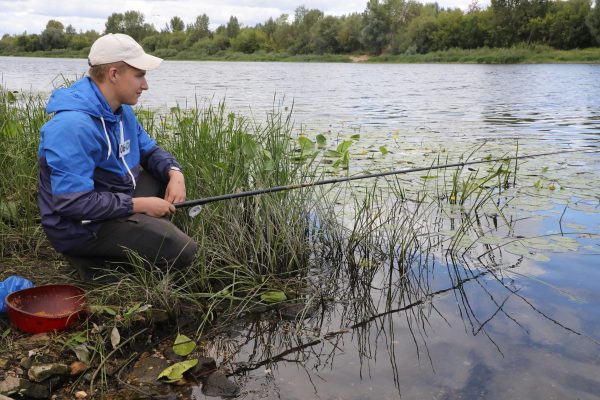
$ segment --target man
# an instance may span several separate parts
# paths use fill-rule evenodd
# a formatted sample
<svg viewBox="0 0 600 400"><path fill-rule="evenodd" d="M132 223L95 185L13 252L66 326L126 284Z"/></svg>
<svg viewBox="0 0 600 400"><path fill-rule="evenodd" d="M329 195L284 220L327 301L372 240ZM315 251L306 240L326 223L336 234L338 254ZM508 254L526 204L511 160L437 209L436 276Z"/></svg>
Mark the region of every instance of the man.
<svg viewBox="0 0 600 400"><path fill-rule="evenodd" d="M88 76L74 83L71 87L54 91L49 100L46 111L55 115L42 127L39 151L39 203L43 227L54 248L65 255L78 270L83 279L93 278L94 268L108 261L127 261L127 248L136 252L153 264L163 268L183 268L192 264L198 247L194 241L170 222L168 217L176 211L173 204L185 200L185 182L180 166L172 155L159 147L141 126L130 106L136 104L143 91L149 89L145 77L146 71L157 68L162 59L147 54L135 40L125 34L109 34L99 38L91 47L88 60L90 67Z"/></svg>

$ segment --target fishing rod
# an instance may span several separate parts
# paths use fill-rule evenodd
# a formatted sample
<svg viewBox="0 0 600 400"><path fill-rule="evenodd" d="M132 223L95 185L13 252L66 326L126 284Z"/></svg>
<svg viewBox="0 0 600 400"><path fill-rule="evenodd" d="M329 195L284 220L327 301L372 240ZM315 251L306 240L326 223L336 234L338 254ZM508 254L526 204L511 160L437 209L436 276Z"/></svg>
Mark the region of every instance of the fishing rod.
<svg viewBox="0 0 600 400"><path fill-rule="evenodd" d="M512 160L516 160L532 158L543 156L580 152L596 153L600 150L580 149L574 150L567 150L526 155L471 161L467 161L441 165L395 170L385 172L369 174L364 174L341 178L332 178L319 181L285 185L247 191L214 196L181 202L174 204L175 208L191 208L188 212L189 216L193 218L199 214L203 205L215 202L239 198L256 196L259 195L316 186L346 182L357 180L416 172L433 170L456 167L462 167L472 165ZM80 223L85 225L96 222L100 222L100 220L82 220Z"/></svg>
<svg viewBox="0 0 600 400"><path fill-rule="evenodd" d="M593 151L586 149L578 149L532 154L528 155L471 161L467 161L441 165L425 167L410 168L370 174L364 174L341 178L332 178L319 181L285 185L247 191L227 194L186 201L173 204L177 208L183 208L192 207L189 212L190 216L195 216L200 210L200 206L215 202L238 198L249 197L270 193L292 190L302 188L346 182L357 180L394 175L456 167L462 167L472 165L512 160L516 160L532 158L543 156L579 152L588 152L595 153L599 150Z"/></svg>

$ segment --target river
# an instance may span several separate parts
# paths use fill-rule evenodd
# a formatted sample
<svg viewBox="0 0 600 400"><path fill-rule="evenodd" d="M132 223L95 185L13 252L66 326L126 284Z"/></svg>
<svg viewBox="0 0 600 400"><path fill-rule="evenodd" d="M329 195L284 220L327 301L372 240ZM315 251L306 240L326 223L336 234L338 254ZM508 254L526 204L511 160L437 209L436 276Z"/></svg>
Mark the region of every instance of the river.
<svg viewBox="0 0 600 400"><path fill-rule="evenodd" d="M519 136L528 135L584 139L586 134L596 134L600 127L600 65L497 65L417 64L372 64L165 61L159 68L146 74L150 89L142 95L140 104L156 109L174 106L213 103L226 99L227 107L261 121L265 113L280 105L292 107L297 127L312 130L350 129L363 132L401 129L409 132L419 129L426 129L447 136L489 137L501 134ZM52 59L0 57L0 81L9 89L49 92L66 79L72 80L82 76L87 70L87 61L79 59Z"/></svg>
<svg viewBox="0 0 600 400"><path fill-rule="evenodd" d="M472 249L458 262L440 257L426 264L412 283L386 286L386 282L400 282L396 270L369 280L369 287L352 286L334 294L336 299L301 324L260 317L250 323L242 322L209 348L215 358L226 361L245 399L596 399L600 390L600 195L597 188L600 177L599 155L567 154L523 165L524 187L534 200L515 199L506 209L517 233L514 237L535 237L522 253L511 242L490 269L490 241L483 243L479 253ZM513 150L518 140L522 154L569 148L597 148L600 143L600 65L503 65L272 63L165 61L160 68L147 74L150 89L142 97L141 105L160 111L178 105L182 107L225 101L228 108L260 123L272 109L292 109L296 131L340 138L359 133L365 149L385 143L394 155L382 162L388 167L411 158L417 165L443 146L464 149L487 140L496 152ZM85 60L0 57L1 82L9 89L49 93L58 82L82 76L86 69ZM499 237L508 233L498 229L491 212L486 212L487 228ZM207 397L198 388L191 397L199 399Z"/></svg>

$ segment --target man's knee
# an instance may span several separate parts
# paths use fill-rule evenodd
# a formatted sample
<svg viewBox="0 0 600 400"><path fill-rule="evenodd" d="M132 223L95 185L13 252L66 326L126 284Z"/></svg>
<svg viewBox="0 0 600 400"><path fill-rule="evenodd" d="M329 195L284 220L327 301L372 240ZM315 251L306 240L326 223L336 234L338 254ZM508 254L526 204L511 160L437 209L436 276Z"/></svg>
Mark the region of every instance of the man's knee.
<svg viewBox="0 0 600 400"><path fill-rule="evenodd" d="M167 264L176 268L186 268L192 265L196 257L198 247L195 241L179 229L169 221L163 220L154 222L162 226L159 231L155 231L155 235L149 235L156 244L156 260Z"/></svg>
<svg viewBox="0 0 600 400"><path fill-rule="evenodd" d="M198 247L196 243L191 239L189 239L188 243L185 244L172 263L177 269L190 267L194 262L196 258L197 254Z"/></svg>

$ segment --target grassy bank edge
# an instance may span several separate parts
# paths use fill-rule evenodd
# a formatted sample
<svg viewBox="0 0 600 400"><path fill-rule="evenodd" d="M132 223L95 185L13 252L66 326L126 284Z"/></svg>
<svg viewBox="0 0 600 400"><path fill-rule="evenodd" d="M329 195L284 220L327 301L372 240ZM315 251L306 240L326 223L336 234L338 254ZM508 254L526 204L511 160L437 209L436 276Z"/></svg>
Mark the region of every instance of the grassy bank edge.
<svg viewBox="0 0 600 400"><path fill-rule="evenodd" d="M331 62L386 63L454 63L477 64L507 64L580 63L591 64L600 63L600 47L568 50L558 50L545 46L537 45L533 46L518 46L507 48L451 49L423 54L386 54L375 56L352 54L316 54L292 55L285 53L270 53L260 52L249 54L234 52L223 52L212 56L195 54L188 51L181 52L174 56L165 57L166 60L191 61L245 61L268 62ZM52 51L24 52L8 54L0 54L0 56L62 58L84 58L88 56L81 51L59 50Z"/></svg>

